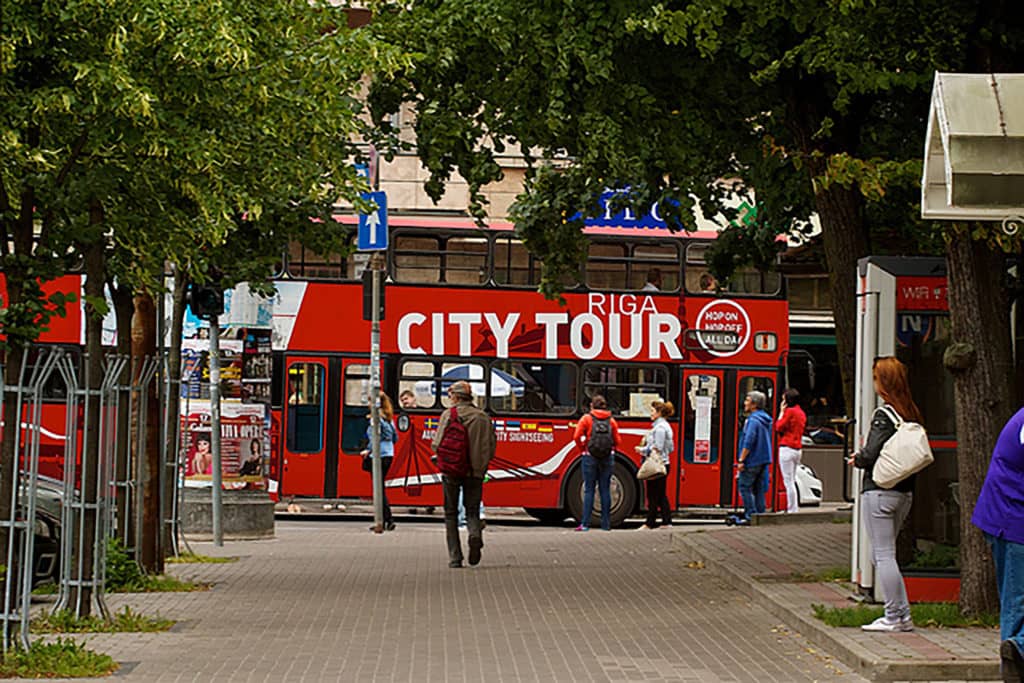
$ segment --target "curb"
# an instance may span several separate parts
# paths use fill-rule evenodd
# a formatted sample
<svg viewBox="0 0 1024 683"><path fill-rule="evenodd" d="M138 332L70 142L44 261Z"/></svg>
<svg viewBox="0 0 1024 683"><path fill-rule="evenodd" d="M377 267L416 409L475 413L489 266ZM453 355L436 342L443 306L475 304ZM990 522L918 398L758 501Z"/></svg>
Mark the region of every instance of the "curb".
<svg viewBox="0 0 1024 683"><path fill-rule="evenodd" d="M828 522L837 523L846 523L852 521L852 510L839 510L807 511L801 511L795 514L777 513L766 513L753 515L753 526L774 526L796 524L824 523Z"/></svg>
<svg viewBox="0 0 1024 683"><path fill-rule="evenodd" d="M999 661L994 658L990 661L939 660L934 661L883 659L860 644L842 636L842 630L826 625L811 615L799 612L778 601L764 585L730 566L709 560L698 547L687 541L688 533L672 532L671 545L694 555L691 559L698 559L735 589L745 594L774 616L797 631L813 644L832 654L856 673L870 680L878 681L997 681L1001 679Z"/></svg>

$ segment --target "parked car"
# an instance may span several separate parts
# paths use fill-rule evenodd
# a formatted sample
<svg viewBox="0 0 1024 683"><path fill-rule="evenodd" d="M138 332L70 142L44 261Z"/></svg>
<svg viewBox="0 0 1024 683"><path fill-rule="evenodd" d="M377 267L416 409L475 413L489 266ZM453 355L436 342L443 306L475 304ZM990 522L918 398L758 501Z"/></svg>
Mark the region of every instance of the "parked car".
<svg viewBox="0 0 1024 683"><path fill-rule="evenodd" d="M795 480L798 497L798 502L800 506L817 506L821 504L823 486L821 480L816 475L812 468L807 465L800 463L797 467Z"/></svg>
<svg viewBox="0 0 1024 683"><path fill-rule="evenodd" d="M61 522L63 491L63 482L40 474L37 481L36 494L36 514L33 528L35 536L33 559L33 588L40 584L59 581L61 541ZM27 493L23 488L21 501Z"/></svg>

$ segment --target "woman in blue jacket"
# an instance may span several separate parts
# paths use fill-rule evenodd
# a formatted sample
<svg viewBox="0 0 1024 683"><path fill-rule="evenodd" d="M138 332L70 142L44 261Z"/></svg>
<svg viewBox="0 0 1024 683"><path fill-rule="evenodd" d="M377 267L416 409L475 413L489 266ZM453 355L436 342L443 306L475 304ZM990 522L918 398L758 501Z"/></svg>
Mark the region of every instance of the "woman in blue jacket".
<svg viewBox="0 0 1024 683"><path fill-rule="evenodd" d="M386 480L386 476L393 460L398 434L394 421L394 408L390 398L382 391L380 397L380 449L382 478ZM383 486L383 516L384 528L389 531L395 529L392 513L386 494L386 486ZM372 421L366 428L366 437L369 443L372 443ZM370 450L365 450L361 452L364 457L370 454Z"/></svg>

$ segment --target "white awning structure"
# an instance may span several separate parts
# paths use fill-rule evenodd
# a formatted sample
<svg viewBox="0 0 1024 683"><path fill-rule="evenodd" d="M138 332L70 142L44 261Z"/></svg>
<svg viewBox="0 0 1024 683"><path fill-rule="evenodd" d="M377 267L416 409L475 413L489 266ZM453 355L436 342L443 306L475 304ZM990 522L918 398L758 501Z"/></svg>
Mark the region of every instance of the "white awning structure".
<svg viewBox="0 0 1024 683"><path fill-rule="evenodd" d="M1024 74L976 74L936 73L933 87L925 150L922 184L922 218L939 220L983 220L996 221L1017 220L1024 215Z"/></svg>

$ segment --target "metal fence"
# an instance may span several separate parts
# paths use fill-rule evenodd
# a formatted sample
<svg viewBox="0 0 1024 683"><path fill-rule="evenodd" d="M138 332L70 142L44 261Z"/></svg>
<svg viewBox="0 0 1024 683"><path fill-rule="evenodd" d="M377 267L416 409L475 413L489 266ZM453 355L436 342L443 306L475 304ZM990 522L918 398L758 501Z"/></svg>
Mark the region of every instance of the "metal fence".
<svg viewBox="0 0 1024 683"><path fill-rule="evenodd" d="M179 392L181 380L169 381L165 355L135 361L124 355L105 354L98 390L90 388L88 356L80 370L76 356L59 347L38 346L23 352L21 376L16 386L3 386L3 364L0 368L0 397L14 396L15 414L2 427L18 429L10 516L0 526L10 529L5 558L9 580L5 582L2 622L4 652L18 641L22 647L29 647L29 614L35 567L33 563L44 387L52 378L63 384L64 432L61 514L59 592L53 609L110 616L104 598L105 594L108 540L116 538L136 557L141 545L143 507L140 492L147 435L151 429L160 429L159 503L160 534L171 540L175 554L179 527L178 519L180 419L169 412L171 392ZM98 457L94 460L84 457L87 424L98 430ZM145 407L153 391L161 404L162 425L150 425Z"/></svg>

